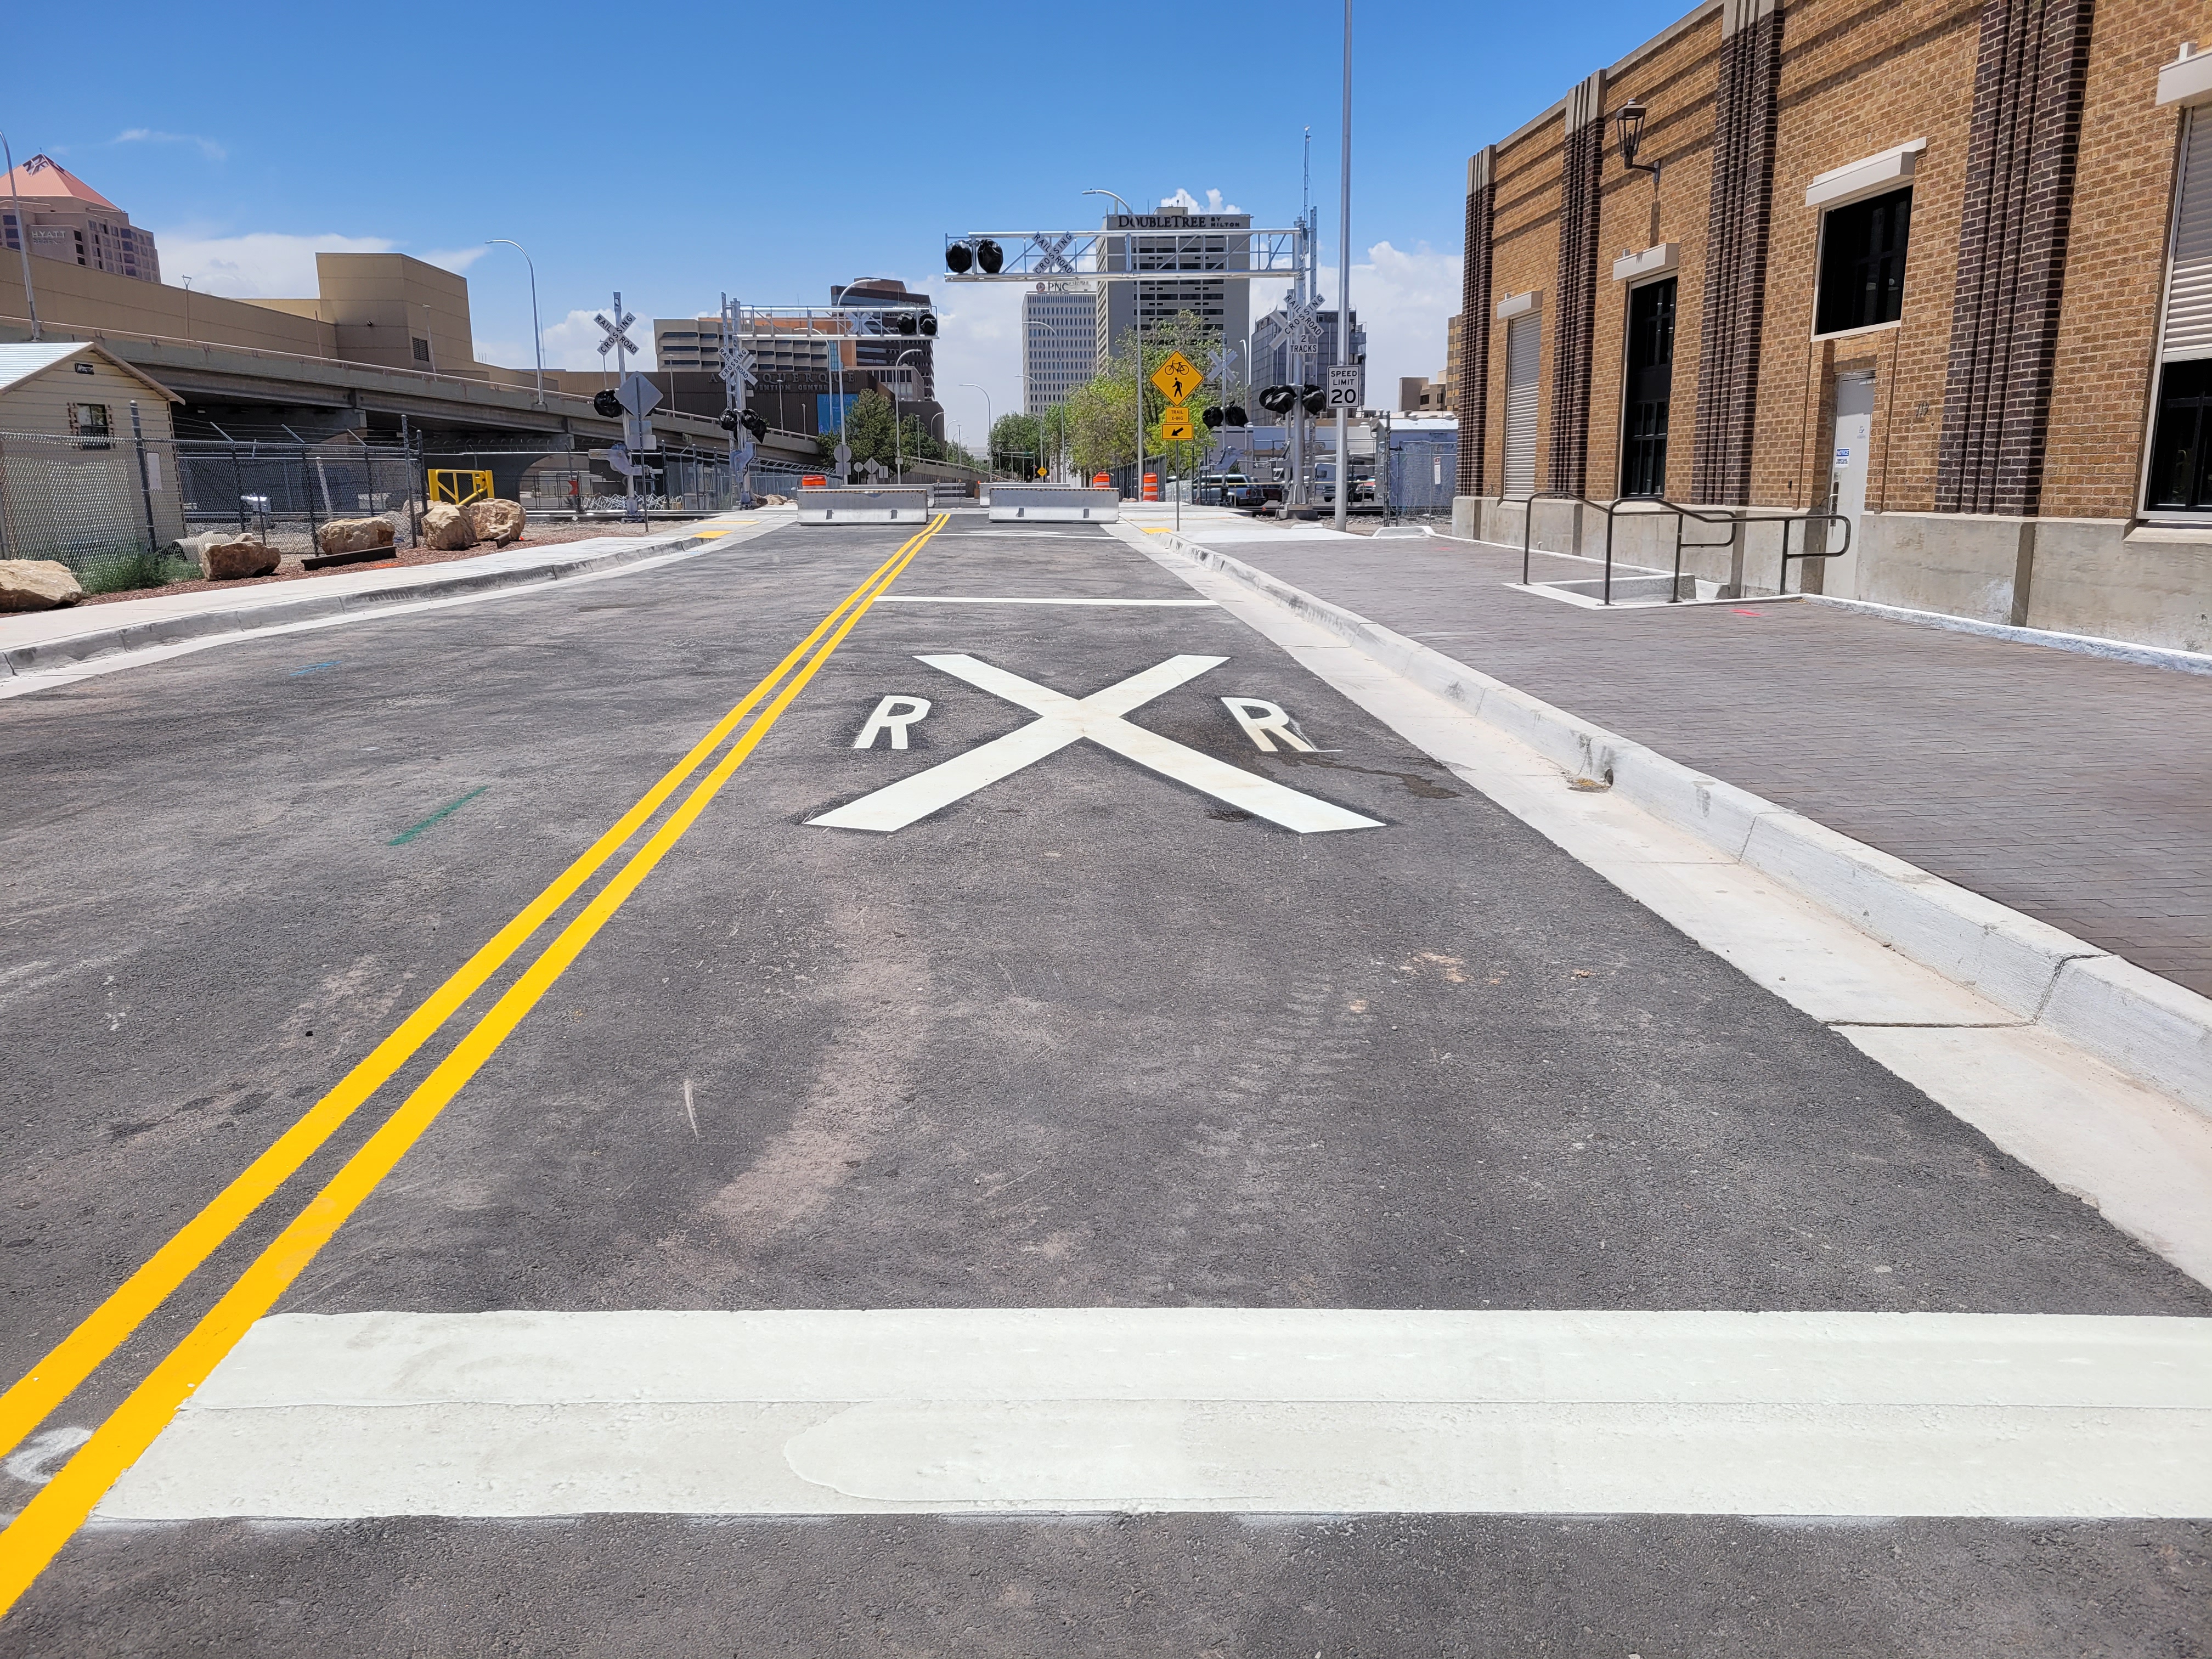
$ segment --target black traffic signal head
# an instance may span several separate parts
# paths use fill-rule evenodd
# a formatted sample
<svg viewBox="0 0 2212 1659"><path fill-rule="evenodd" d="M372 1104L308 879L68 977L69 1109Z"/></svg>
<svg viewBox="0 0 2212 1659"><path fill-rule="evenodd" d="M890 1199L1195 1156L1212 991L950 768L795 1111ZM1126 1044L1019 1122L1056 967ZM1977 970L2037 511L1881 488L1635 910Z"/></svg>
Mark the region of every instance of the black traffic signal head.
<svg viewBox="0 0 2212 1659"><path fill-rule="evenodd" d="M1272 414L1281 415L1289 413L1297 403L1299 394L1297 388L1287 385L1277 385L1263 388L1258 395L1258 401L1264 410Z"/></svg>
<svg viewBox="0 0 2212 1659"><path fill-rule="evenodd" d="M919 326L921 333L925 337L935 337L939 330L938 319L933 312L922 312L919 317Z"/></svg>
<svg viewBox="0 0 2212 1659"><path fill-rule="evenodd" d="M624 412L615 392L611 390L602 390L593 396L592 404L595 412L604 418L611 420L621 418Z"/></svg>
<svg viewBox="0 0 2212 1659"><path fill-rule="evenodd" d="M1225 424L1232 428L1243 428L1249 425L1248 413L1241 405L1229 405L1224 412Z"/></svg>
<svg viewBox="0 0 2212 1659"><path fill-rule="evenodd" d="M1004 260L1003 251L999 244L990 238L983 238L976 243L975 252L975 264L985 275L996 275L1002 270Z"/></svg>
<svg viewBox="0 0 2212 1659"><path fill-rule="evenodd" d="M1223 423L1224 417L1223 411L1218 408L1211 407L1203 411L1201 418L1206 428L1218 429Z"/></svg>
<svg viewBox="0 0 2212 1659"><path fill-rule="evenodd" d="M967 243L956 241L947 245L945 258L947 268L955 274L965 274L971 267L974 261L974 252Z"/></svg>
<svg viewBox="0 0 2212 1659"><path fill-rule="evenodd" d="M1318 416L1323 413L1327 405L1326 393L1322 388L1310 385L1302 388L1302 400L1304 410L1308 414Z"/></svg>

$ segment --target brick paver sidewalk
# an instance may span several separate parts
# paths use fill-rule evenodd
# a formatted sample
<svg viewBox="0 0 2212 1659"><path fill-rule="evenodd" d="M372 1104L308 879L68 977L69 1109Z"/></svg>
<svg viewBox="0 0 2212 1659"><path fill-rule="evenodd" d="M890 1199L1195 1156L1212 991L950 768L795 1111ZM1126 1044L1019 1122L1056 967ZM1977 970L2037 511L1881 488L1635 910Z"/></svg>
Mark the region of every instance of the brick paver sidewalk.
<svg viewBox="0 0 2212 1659"><path fill-rule="evenodd" d="M2202 994L2212 994L2212 676L2121 663L2043 647L1900 623L1810 602L1596 611L1505 587L1519 578L1519 554L1459 544L1284 534L1245 524L1194 526L1184 533L1534 696L2074 934ZM1537 580L1594 574L1594 568L1552 560Z"/></svg>

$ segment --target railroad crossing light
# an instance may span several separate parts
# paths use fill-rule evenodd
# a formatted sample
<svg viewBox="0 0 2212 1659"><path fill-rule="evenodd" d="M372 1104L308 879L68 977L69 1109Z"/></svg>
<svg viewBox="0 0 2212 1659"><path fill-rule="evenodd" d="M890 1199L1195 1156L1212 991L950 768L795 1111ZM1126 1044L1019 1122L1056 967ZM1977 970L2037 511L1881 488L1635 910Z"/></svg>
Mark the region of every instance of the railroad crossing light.
<svg viewBox="0 0 2212 1659"><path fill-rule="evenodd" d="M919 324L916 315L912 313L895 313L892 319L892 326L898 334L904 336L914 336L918 332Z"/></svg>
<svg viewBox="0 0 2212 1659"><path fill-rule="evenodd" d="M971 267L974 261L974 252L966 242L953 242L947 245L945 257L947 268L955 274L965 274Z"/></svg>
<svg viewBox="0 0 2212 1659"><path fill-rule="evenodd" d="M1225 424L1232 428L1243 428L1249 425L1248 412L1241 406L1232 404L1227 407L1225 413Z"/></svg>
<svg viewBox="0 0 2212 1659"><path fill-rule="evenodd" d="M1326 393L1321 387L1307 385L1302 388L1302 400L1305 411L1310 415L1319 416L1324 412L1327 405Z"/></svg>
<svg viewBox="0 0 2212 1659"><path fill-rule="evenodd" d="M975 252L975 264L985 275L996 275L1001 270L1004 260L1003 251L999 244L990 238L983 238L976 243Z"/></svg>
<svg viewBox="0 0 2212 1659"><path fill-rule="evenodd" d="M1203 411L1201 418L1205 425L1209 428L1217 429L1224 423L1224 411L1218 408L1211 407Z"/></svg>
<svg viewBox="0 0 2212 1659"><path fill-rule="evenodd" d="M756 412L748 410L740 416L741 422L746 431L757 442L765 441L769 428L768 424L763 416Z"/></svg>
<svg viewBox="0 0 2212 1659"><path fill-rule="evenodd" d="M595 410L601 417L611 420L621 418L624 412L615 392L611 390L603 390L593 395L592 404Z"/></svg>
<svg viewBox="0 0 2212 1659"><path fill-rule="evenodd" d="M923 312L919 318L920 332L925 337L933 337L939 332L939 321L933 312Z"/></svg>
<svg viewBox="0 0 2212 1659"><path fill-rule="evenodd" d="M1258 395L1258 401L1263 410L1271 414L1282 415L1290 413L1297 403L1299 397L1298 388L1287 385L1277 385L1263 388Z"/></svg>

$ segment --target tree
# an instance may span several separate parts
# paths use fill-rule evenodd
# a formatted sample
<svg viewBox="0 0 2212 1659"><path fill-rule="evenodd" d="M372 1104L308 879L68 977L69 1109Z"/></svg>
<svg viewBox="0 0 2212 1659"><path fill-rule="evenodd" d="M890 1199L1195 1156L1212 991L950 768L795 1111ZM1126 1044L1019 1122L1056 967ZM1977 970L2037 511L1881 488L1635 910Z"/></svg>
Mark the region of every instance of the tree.
<svg viewBox="0 0 2212 1659"><path fill-rule="evenodd" d="M1194 438L1170 443L1160 435L1160 424L1169 404L1149 377L1177 350L1204 370L1215 371L1221 348L1219 333L1194 313L1187 312L1146 330L1139 363L1134 330L1124 331L1103 373L1072 394L1066 409L1069 441L1079 471L1087 473L1133 460L1138 395L1143 393L1146 455L1162 463L1161 471L1188 476L1201 465L1214 441L1201 419L1205 409L1243 399L1242 386L1223 386L1217 377L1189 401Z"/></svg>
<svg viewBox="0 0 2212 1659"><path fill-rule="evenodd" d="M1055 469L1060 456L1069 421L1064 406L1036 414L1012 414L998 418L992 429L989 447L993 468L1029 478Z"/></svg>
<svg viewBox="0 0 2212 1659"><path fill-rule="evenodd" d="M857 467L872 459L888 471L902 462L939 461L974 467L975 459L957 446L946 443L930 434L920 416L905 414L894 429L892 399L879 390L871 387L854 398L847 410L843 436L851 452L851 465ZM817 434L817 445L824 460L833 460L840 434L834 428Z"/></svg>

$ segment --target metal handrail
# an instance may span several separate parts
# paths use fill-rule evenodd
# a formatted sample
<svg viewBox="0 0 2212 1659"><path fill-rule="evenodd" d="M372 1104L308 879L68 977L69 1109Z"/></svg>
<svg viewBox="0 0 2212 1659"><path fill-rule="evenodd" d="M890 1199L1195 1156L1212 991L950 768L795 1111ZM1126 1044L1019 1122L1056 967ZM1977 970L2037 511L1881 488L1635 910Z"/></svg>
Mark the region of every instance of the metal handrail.
<svg viewBox="0 0 2212 1659"><path fill-rule="evenodd" d="M1654 496L1626 496L1607 502L1565 492L1537 492L1523 498L1499 497L1499 505L1516 501L1524 507L1522 586L1529 586L1534 501L1566 500L1604 513L1607 525L1601 605L1610 606L1613 562L1613 535L1615 517L1628 507L1672 514L1675 520L1673 581L1667 603L1679 603L1683 550L1732 546L1735 526L1768 522L1783 524L1782 549L1778 572L1778 596L1786 592L1787 564L1793 560L1842 556L1850 551L1851 526L1848 516L1836 513L1790 512L1761 514L1691 507ZM1835 523L1844 526L1844 545L1839 548L1790 552L1790 524ZM1722 541L1683 541L1686 522L1691 520L1731 526L1731 536Z"/></svg>

